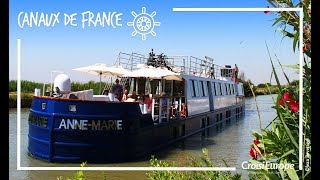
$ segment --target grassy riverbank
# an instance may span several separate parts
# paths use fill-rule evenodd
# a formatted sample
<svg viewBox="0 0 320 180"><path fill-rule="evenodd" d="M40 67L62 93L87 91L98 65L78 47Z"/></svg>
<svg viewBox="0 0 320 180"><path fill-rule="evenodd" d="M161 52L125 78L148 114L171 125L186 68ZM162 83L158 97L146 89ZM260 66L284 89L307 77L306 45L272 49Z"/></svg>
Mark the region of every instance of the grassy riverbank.
<svg viewBox="0 0 320 180"><path fill-rule="evenodd" d="M26 93L22 92L21 95L21 108L29 108L31 107L32 99L32 98L34 94L32 93ZM17 93L15 92L10 92L9 95L9 108L16 108L17 106Z"/></svg>

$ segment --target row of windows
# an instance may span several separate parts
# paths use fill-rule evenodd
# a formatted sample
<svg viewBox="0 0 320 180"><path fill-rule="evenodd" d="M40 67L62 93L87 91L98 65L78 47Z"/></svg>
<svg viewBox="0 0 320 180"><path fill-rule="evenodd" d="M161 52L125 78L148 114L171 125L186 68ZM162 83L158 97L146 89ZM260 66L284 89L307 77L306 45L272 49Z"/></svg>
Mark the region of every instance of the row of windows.
<svg viewBox="0 0 320 180"><path fill-rule="evenodd" d="M235 95L236 93L234 84L232 84L226 83L228 84L223 83L211 82L212 83L213 91L213 92L215 96L224 95Z"/></svg>
<svg viewBox="0 0 320 180"><path fill-rule="evenodd" d="M236 93L234 84L228 84L230 83L224 84L226 83L211 82L211 86L214 96L227 95L235 95ZM191 95L193 97L197 97L201 96L203 97L208 96L208 90L207 81L190 80L191 87L190 85Z"/></svg>

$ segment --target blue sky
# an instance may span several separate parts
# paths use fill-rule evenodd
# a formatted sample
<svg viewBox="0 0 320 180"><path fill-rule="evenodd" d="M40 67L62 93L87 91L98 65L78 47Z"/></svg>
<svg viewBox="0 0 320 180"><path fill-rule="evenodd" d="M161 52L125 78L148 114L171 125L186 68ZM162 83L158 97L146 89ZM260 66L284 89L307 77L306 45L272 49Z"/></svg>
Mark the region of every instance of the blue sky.
<svg viewBox="0 0 320 180"><path fill-rule="evenodd" d="M152 47L156 54L164 53L169 56L176 55L183 55L201 58L208 56L215 59L215 63L220 65L231 64L237 64L242 73L255 84L268 82L271 74L271 66L265 43L267 43L272 54L276 54L283 65L295 64L299 63L299 53L293 53L291 40L286 38L282 39L282 35L276 31L276 27L271 25L275 16L270 14L266 15L262 12L173 12L171 8L182 7L212 7L216 8L259 7L269 6L266 0L245 1L234 0L230 1L205 1L201 0L193 1L169 1L165 2L160 0L137 0L133 1L123 0L96 1L84 0L71 0L67 1L59 0L38 1L32 0L27 1L17 0L11 0L9 6L9 80L17 78L17 39L20 38L22 42L22 48L21 79L42 82L50 82L50 72L54 70L62 71L68 75L72 81L85 82L89 80L99 81L99 77L74 71L70 69L91 65L95 63L104 63L112 66L117 58L119 52L136 52L147 56ZM153 28L156 33L155 37L150 34L146 35L146 40L141 40L141 35L131 36L134 27L127 26L127 22L133 21L132 10L138 14L142 12L142 7L146 7L146 11L149 15L155 10L154 20L162 24ZM115 28L109 26L101 27L86 26L82 29L82 13L89 10L96 16L98 12L111 12L122 13L120 22L122 25ZM30 12L42 12L48 14L60 12L59 21L54 27L30 27L26 25L20 29L18 22L22 22L25 14L30 14ZM64 25L64 13L68 14L77 13L75 22L77 26ZM297 79L299 75L292 70L285 68L290 79ZM19 12L23 12L22 17L18 18ZM282 83L286 82L282 77Z"/></svg>

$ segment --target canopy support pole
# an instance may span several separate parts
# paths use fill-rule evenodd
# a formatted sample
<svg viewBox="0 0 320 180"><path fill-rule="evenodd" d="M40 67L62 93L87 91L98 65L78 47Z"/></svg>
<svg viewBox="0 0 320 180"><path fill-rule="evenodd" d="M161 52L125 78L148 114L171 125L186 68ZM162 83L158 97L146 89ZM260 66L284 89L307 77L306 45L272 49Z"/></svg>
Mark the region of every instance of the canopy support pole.
<svg viewBox="0 0 320 180"><path fill-rule="evenodd" d="M101 91L101 79L102 73L100 71L100 81L99 94L98 92L99 96L102 92Z"/></svg>

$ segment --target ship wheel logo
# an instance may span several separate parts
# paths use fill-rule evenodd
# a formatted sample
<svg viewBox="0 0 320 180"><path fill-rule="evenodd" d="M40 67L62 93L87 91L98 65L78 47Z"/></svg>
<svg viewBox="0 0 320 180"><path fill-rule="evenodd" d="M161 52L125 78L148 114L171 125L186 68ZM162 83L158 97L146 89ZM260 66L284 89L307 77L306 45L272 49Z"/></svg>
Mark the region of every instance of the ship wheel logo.
<svg viewBox="0 0 320 180"><path fill-rule="evenodd" d="M128 22L127 25L129 26L133 26L134 30L131 35L134 36L138 35L136 34L141 34L142 38L142 40L146 40L146 35L150 33L154 36L156 36L156 32L154 31L154 27L156 26L160 26L160 22L155 22L153 18L156 14L156 13L154 10L151 14L147 14L146 12L146 8L144 7L142 7L142 13L138 14L136 12L132 11L131 14L133 15L134 19L132 22Z"/></svg>

